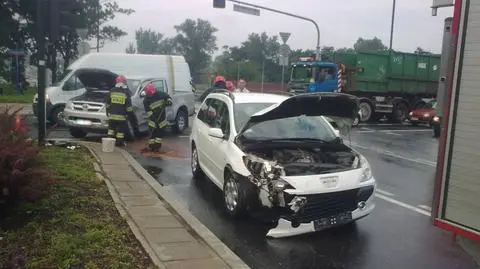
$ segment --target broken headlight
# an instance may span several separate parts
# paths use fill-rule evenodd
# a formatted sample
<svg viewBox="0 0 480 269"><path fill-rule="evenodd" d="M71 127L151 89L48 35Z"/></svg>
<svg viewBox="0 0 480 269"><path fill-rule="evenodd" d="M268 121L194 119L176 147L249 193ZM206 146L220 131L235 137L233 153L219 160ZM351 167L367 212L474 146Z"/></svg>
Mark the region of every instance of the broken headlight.
<svg viewBox="0 0 480 269"><path fill-rule="evenodd" d="M261 158L250 158L246 156L243 156L243 160L245 165L248 170L252 175L254 177L257 179L270 180L274 179L275 175L275 170L271 163L265 160L259 159ZM267 182L263 182L259 181L256 185L261 185Z"/></svg>
<svg viewBox="0 0 480 269"><path fill-rule="evenodd" d="M371 168L366 158L360 155L359 163L362 170L362 174L360 180L360 182L364 182L370 180L373 176Z"/></svg>

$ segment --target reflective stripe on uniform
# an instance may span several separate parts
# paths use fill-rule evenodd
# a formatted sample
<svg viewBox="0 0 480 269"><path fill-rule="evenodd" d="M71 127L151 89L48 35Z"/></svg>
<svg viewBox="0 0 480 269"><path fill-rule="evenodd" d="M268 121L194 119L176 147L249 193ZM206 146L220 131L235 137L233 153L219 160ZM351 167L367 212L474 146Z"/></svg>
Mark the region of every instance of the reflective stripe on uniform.
<svg viewBox="0 0 480 269"><path fill-rule="evenodd" d="M149 139L148 143L151 145L151 144L155 144L155 139Z"/></svg>
<svg viewBox="0 0 480 269"><path fill-rule="evenodd" d="M162 143L162 138L156 138L154 139L155 143Z"/></svg>
<svg viewBox="0 0 480 269"><path fill-rule="evenodd" d="M152 128L155 128L156 127L156 123L154 121L150 121L149 119L148 124L148 126Z"/></svg>
<svg viewBox="0 0 480 269"><path fill-rule="evenodd" d="M115 130L111 129L108 129L108 131L107 135L112 136L115 134Z"/></svg>
<svg viewBox="0 0 480 269"><path fill-rule="evenodd" d="M123 115L119 115L111 114L109 117L110 120L117 120L119 121L126 120L126 117Z"/></svg>
<svg viewBox="0 0 480 269"><path fill-rule="evenodd" d="M125 138L124 137L124 133L117 132L119 133L116 134L116 138L121 139Z"/></svg>
<svg viewBox="0 0 480 269"><path fill-rule="evenodd" d="M151 104L149 105L151 106L149 106L151 110L153 110L162 106L163 106L164 102L163 100L160 100L155 102Z"/></svg>
<svg viewBox="0 0 480 269"><path fill-rule="evenodd" d="M159 128L166 128L164 127L168 126L168 121L166 120L163 121L159 123Z"/></svg>
<svg viewBox="0 0 480 269"><path fill-rule="evenodd" d="M125 110L128 112L133 112L133 107L129 107Z"/></svg>
<svg viewBox="0 0 480 269"><path fill-rule="evenodd" d="M122 105L126 103L126 95L125 93L117 92L112 92L110 95L112 105L113 104L122 104Z"/></svg>
<svg viewBox="0 0 480 269"><path fill-rule="evenodd" d="M154 114L153 113L152 111L148 111L147 114L148 118L149 117Z"/></svg>

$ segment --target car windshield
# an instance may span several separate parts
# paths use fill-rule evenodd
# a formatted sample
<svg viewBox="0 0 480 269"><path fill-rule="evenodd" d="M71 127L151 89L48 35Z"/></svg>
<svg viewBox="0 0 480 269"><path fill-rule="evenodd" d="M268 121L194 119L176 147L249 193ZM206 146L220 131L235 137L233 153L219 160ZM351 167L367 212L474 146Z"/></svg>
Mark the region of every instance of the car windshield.
<svg viewBox="0 0 480 269"><path fill-rule="evenodd" d="M312 66L302 65L298 65L293 68L291 78L292 81L303 82L308 83L310 80L312 76Z"/></svg>
<svg viewBox="0 0 480 269"><path fill-rule="evenodd" d="M437 102L438 101L434 100L429 102L425 105L425 108L431 108L435 109L437 104Z"/></svg>
<svg viewBox="0 0 480 269"><path fill-rule="evenodd" d="M242 128L250 118L253 115L259 111L268 107L272 105L274 105L274 103L236 103L235 106L234 114L235 120L235 125L237 132L241 130Z"/></svg>
<svg viewBox="0 0 480 269"><path fill-rule="evenodd" d="M327 122L320 116L308 116L302 115L293 117L270 120L256 124L244 131L243 136L248 139L255 140L286 139L310 139L328 141L336 140L336 135L331 129Z"/></svg>
<svg viewBox="0 0 480 269"><path fill-rule="evenodd" d="M62 73L56 78L56 81L51 85L56 87L60 86L60 82L72 72L72 70L66 69L68 70L64 70L66 71Z"/></svg>

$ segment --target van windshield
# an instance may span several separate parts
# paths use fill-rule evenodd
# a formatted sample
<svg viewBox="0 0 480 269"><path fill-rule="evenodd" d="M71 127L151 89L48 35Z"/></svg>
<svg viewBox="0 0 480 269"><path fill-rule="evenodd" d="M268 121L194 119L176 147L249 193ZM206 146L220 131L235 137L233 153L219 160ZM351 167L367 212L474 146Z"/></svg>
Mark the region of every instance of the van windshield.
<svg viewBox="0 0 480 269"><path fill-rule="evenodd" d="M66 70L58 76L57 77L56 81L51 85L53 86L60 86L60 82L72 72L72 70L68 69Z"/></svg>

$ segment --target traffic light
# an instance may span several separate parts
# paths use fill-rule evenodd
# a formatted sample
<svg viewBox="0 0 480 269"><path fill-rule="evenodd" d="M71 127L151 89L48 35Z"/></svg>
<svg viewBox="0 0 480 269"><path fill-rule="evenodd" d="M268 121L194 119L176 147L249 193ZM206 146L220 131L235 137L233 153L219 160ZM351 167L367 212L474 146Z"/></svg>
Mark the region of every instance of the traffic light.
<svg viewBox="0 0 480 269"><path fill-rule="evenodd" d="M216 8L225 8L226 6L226 0L213 0L213 7Z"/></svg>
<svg viewBox="0 0 480 269"><path fill-rule="evenodd" d="M50 14L49 36L51 41L57 41L61 34L70 30L80 28L86 28L87 25L86 20L86 15L84 11L84 7L80 1L81 0L49 0L49 16Z"/></svg>

